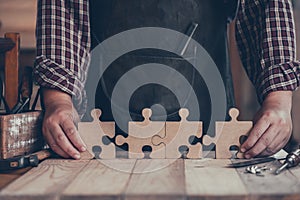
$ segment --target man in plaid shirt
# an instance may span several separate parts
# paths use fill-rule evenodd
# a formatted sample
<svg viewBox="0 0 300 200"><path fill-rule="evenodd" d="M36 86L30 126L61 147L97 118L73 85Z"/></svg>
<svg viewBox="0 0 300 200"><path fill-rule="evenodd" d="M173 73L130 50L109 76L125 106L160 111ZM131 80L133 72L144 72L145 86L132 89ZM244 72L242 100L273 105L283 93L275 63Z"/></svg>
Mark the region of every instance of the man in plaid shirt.
<svg viewBox="0 0 300 200"><path fill-rule="evenodd" d="M291 113L292 91L296 90L299 85L299 79L300 65L296 58L295 31L291 4L290 0L241 0L236 21L236 36L242 62L248 75L255 87L260 101L262 105L254 120L255 124L248 139L242 146L241 151L245 153L246 158L271 155L275 153L285 146L291 135L292 128ZM89 12L88 0L39 0L37 24L37 54L35 72L35 78L42 88L45 113L43 127L43 133L49 145L55 152L64 157L80 158L79 152L87 150L76 129L74 122L78 117L77 112L81 114L85 104L84 84L87 76L86 59L89 54L91 42L90 35Z"/></svg>

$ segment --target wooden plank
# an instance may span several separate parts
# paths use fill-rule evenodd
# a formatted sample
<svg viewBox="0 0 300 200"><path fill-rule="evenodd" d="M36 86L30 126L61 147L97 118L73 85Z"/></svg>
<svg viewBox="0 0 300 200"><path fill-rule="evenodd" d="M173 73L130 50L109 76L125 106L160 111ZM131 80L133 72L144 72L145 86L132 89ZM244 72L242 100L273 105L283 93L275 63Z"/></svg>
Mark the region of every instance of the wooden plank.
<svg viewBox="0 0 300 200"><path fill-rule="evenodd" d="M231 162L230 160L220 159L204 159L202 160L185 160L185 175L186 189L187 195L189 199L200 199L198 198L213 199L223 198L228 199L243 199L247 197L247 192L245 187L238 174L234 169L224 167Z"/></svg>
<svg viewBox="0 0 300 200"><path fill-rule="evenodd" d="M91 160L89 164L82 170L76 178L66 189L63 193L61 200L62 199L80 200L85 199L120 199L127 183L128 183L131 173L134 167L136 160L132 159L117 159L113 160L105 160L104 163L109 166L122 166L122 171L117 170L106 166L99 160Z"/></svg>
<svg viewBox="0 0 300 200"><path fill-rule="evenodd" d="M290 196L291 200L294 196L294 199L300 199L300 183L299 185L300 177L300 165L297 166L293 168L291 168L288 170L298 181L296 188L297 187L298 187L298 191L297 194L291 195Z"/></svg>
<svg viewBox="0 0 300 200"><path fill-rule="evenodd" d="M0 175L0 190L7 186L7 185L23 175L24 174L32 168L30 167L27 168L16 170L5 172L1 172Z"/></svg>
<svg viewBox="0 0 300 200"><path fill-rule="evenodd" d="M181 159L145 159L143 160L138 160L125 193L125 199L135 199L133 200L146 199L184 199L185 197L185 192L184 169L184 161Z"/></svg>
<svg viewBox="0 0 300 200"><path fill-rule="evenodd" d="M15 45L11 50L6 52L5 57L5 96L4 96L7 103L10 109L12 109L16 104L18 100L18 91L19 63L19 57L20 39L20 35L17 33L6 33L4 38L11 39L15 44Z"/></svg>
<svg viewBox="0 0 300 200"><path fill-rule="evenodd" d="M42 111L35 111L33 112L29 112L16 114L2 115L0 117L0 159L6 159L31 153L41 150L45 144L41 129L42 119Z"/></svg>
<svg viewBox="0 0 300 200"><path fill-rule="evenodd" d="M278 161L274 161L274 162L256 165L259 166L266 166L271 168L273 170L264 172L264 177L257 176L253 174L245 173L245 168L240 168L236 169L239 174L249 193L252 199L262 199L260 198L269 199L283 199L281 198L289 199L300 198L300 177L296 177L288 170L283 171L281 174L277 175L274 174L275 170L281 165Z"/></svg>
<svg viewBox="0 0 300 200"><path fill-rule="evenodd" d="M36 168L34 168L5 188L0 192L0 199L16 200L29 199L57 199L57 197L71 182L77 175L78 172L86 165L88 161L63 160L59 159L50 159L43 162Z"/></svg>
<svg viewBox="0 0 300 200"><path fill-rule="evenodd" d="M289 170L291 173L292 174L299 179L297 180L300 180L300 165L297 166L289 169Z"/></svg>

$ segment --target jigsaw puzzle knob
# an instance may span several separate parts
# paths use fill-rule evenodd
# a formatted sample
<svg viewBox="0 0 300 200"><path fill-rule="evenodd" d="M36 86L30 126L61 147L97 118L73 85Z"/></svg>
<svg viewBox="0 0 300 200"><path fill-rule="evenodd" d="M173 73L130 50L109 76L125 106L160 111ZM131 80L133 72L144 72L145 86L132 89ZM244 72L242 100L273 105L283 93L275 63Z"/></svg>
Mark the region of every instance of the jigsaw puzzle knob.
<svg viewBox="0 0 300 200"><path fill-rule="evenodd" d="M181 121L186 121L186 120L189 115L189 110L185 108L181 108L179 111L179 116L181 117Z"/></svg>
<svg viewBox="0 0 300 200"><path fill-rule="evenodd" d="M126 140L122 135L118 135L117 137L116 135L115 142L116 144L120 146L121 145L123 145L126 141Z"/></svg>
<svg viewBox="0 0 300 200"><path fill-rule="evenodd" d="M91 111L91 115L93 119L93 121L99 121L100 115L101 117L102 111L99 109L92 109Z"/></svg>
<svg viewBox="0 0 300 200"><path fill-rule="evenodd" d="M142 114L145 119L145 121L148 121L150 118L152 114L152 110L148 108L146 108L142 110Z"/></svg>
<svg viewBox="0 0 300 200"><path fill-rule="evenodd" d="M237 119L239 115L239 110L236 108L232 108L229 110L229 114L230 116L232 121L237 121Z"/></svg>

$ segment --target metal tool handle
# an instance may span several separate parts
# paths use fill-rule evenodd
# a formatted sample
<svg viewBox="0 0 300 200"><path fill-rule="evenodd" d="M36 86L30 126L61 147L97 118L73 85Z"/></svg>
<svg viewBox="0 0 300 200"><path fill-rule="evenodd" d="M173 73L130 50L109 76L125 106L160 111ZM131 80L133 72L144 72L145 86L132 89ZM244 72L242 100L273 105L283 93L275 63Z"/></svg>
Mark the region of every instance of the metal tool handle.
<svg viewBox="0 0 300 200"><path fill-rule="evenodd" d="M42 150L40 151L35 153L34 155L37 155L38 160L40 160L40 161L50 157L52 153L51 152L50 150Z"/></svg>
<svg viewBox="0 0 300 200"><path fill-rule="evenodd" d="M277 175L281 173L284 169L297 166L300 162L300 149L298 149L288 154L283 165L276 170L275 173Z"/></svg>

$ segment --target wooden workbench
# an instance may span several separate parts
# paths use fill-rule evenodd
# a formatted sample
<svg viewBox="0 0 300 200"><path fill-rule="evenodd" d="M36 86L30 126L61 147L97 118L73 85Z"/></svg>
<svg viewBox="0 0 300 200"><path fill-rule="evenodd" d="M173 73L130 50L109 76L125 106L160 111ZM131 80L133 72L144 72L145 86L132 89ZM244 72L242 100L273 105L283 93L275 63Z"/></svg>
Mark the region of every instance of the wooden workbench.
<svg viewBox="0 0 300 200"><path fill-rule="evenodd" d="M232 161L226 160L206 159L197 160L187 160L179 159L175 160L161 159L144 159L140 160L130 159L118 159L107 161L112 166L122 166L122 171L129 171L129 173L123 172L107 167L107 163L103 164L98 160L82 161L55 159L50 159L43 162L36 168L33 168L29 171L0 191L0 199L14 199L18 200L27 199L140 199L217 199L221 198L232 199L259 199L263 198L270 199L300 199L300 167L288 170L277 176L272 174L276 168L280 164L277 160L271 163L264 164L274 169L270 172L266 172L264 177L260 177L252 174L245 173L245 168L236 169L224 167ZM168 166L150 173L152 169L167 165ZM149 171L146 173L140 173L145 171Z"/></svg>

